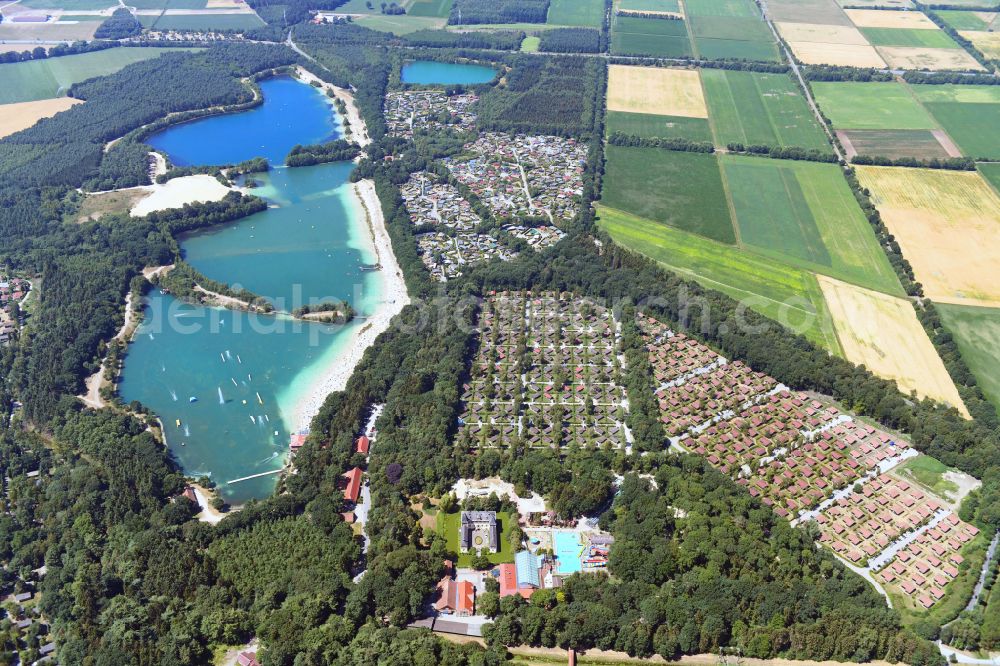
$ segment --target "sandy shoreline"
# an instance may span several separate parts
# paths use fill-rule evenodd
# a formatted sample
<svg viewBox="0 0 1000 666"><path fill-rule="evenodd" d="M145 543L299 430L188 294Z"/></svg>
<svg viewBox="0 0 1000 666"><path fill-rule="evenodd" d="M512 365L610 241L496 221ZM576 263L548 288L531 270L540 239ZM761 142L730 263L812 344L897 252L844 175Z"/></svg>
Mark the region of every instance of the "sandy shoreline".
<svg viewBox="0 0 1000 666"><path fill-rule="evenodd" d="M319 83L320 89L333 91L335 97L343 102L347 110L347 119L350 130L350 136L345 138L353 141L363 148L371 143L365 123L361 117L351 91L326 83L301 66L296 66L296 73L297 77L308 84Z"/></svg>
<svg viewBox="0 0 1000 666"><path fill-rule="evenodd" d="M296 405L294 421L297 431L307 429L329 394L333 392L343 390L365 352L380 334L389 328L391 319L410 302L401 270L393 252L380 203L372 180L362 180L352 186L352 192L361 203L367 214L370 233L368 237L370 246L382 268L379 274L383 277L382 298L362 325L352 330L347 352L339 355L301 402Z"/></svg>

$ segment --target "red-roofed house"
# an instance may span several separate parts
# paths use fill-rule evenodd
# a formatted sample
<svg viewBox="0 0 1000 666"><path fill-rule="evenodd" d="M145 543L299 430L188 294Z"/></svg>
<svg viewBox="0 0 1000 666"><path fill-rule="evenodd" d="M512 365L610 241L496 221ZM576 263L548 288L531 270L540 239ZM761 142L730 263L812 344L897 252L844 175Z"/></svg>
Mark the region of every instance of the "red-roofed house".
<svg viewBox="0 0 1000 666"><path fill-rule="evenodd" d="M499 572L500 596L503 597L510 596L518 593L518 589L516 575L516 569L514 563L505 563L500 565Z"/></svg>
<svg viewBox="0 0 1000 666"><path fill-rule="evenodd" d="M356 503L359 496L363 471L359 467L355 467L341 476L346 480L346 484L344 488L344 499L352 503Z"/></svg>
<svg viewBox="0 0 1000 666"><path fill-rule="evenodd" d="M358 453L367 455L369 452L370 441L368 437L364 435L361 436L356 439L356 452Z"/></svg>
<svg viewBox="0 0 1000 666"><path fill-rule="evenodd" d="M291 436L290 441L290 452L294 454L301 448L303 447L305 443L307 438L307 434L300 433L296 433Z"/></svg>
<svg viewBox="0 0 1000 666"><path fill-rule="evenodd" d="M255 653L254 653L244 651L239 653L236 664L239 666L259 666L259 663L256 659Z"/></svg>

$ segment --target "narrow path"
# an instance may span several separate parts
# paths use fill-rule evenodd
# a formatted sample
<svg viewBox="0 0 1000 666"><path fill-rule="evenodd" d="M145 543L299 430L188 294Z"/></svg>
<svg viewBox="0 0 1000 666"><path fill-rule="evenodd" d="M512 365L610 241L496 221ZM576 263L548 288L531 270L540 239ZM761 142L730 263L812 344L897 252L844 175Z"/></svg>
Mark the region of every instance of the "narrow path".
<svg viewBox="0 0 1000 666"><path fill-rule="evenodd" d="M100 390L104 383L104 367L107 359L105 355L96 371L89 377L85 381L86 392L78 397L84 404L95 409L102 409L106 404L100 394ZM132 304L132 294L130 290L125 297L125 319L121 328L112 339L120 341L124 339L132 328L135 317L135 313Z"/></svg>
<svg viewBox="0 0 1000 666"><path fill-rule="evenodd" d="M972 596L965 610L972 610L978 605L989 571L991 563L994 559L1000 538L1000 530L994 536L988 548L986 556L981 571L979 579L976 585Z"/></svg>

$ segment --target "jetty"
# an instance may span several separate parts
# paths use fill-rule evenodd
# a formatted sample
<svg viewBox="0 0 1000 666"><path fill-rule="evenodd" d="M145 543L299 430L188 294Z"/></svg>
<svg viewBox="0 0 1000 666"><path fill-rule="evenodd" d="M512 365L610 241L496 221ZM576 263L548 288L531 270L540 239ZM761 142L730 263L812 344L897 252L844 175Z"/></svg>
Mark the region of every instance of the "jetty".
<svg viewBox="0 0 1000 666"><path fill-rule="evenodd" d="M286 466L278 469L268 471L255 474L235 479L226 482L226 485L230 485L241 482L254 479L281 473L287 469Z"/></svg>

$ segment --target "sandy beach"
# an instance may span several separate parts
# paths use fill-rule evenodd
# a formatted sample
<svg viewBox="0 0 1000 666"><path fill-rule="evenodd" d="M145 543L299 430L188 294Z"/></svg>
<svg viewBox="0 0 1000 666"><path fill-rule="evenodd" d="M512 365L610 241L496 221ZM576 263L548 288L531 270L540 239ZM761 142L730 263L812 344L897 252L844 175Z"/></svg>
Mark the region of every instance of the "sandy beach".
<svg viewBox="0 0 1000 666"><path fill-rule="evenodd" d="M143 216L151 212L181 207L185 204L199 202L212 202L221 200L232 190L221 183L213 176L204 174L174 178L163 184L155 184L139 188L151 192L148 196L141 200L131 209L130 214L135 217Z"/></svg>
<svg viewBox="0 0 1000 666"><path fill-rule="evenodd" d="M297 405L294 421L297 430L307 429L328 395L333 392L343 390L365 352L382 332L388 329L391 319L410 302L401 270L394 255L379 200L375 192L374 181L364 179L353 185L352 190L366 211L368 218L370 248L383 268L379 273L383 278L382 299L362 325L352 330L347 350L344 354L338 355L335 361L308 392L304 400Z"/></svg>

